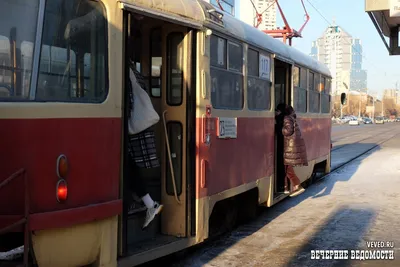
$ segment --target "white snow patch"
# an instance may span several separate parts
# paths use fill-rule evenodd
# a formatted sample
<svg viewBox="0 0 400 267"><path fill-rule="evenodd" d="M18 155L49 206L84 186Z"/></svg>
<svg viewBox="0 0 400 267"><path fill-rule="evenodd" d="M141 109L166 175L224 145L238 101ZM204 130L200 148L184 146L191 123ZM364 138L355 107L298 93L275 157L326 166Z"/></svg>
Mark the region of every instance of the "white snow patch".
<svg viewBox="0 0 400 267"><path fill-rule="evenodd" d="M16 259L20 257L24 252L24 246L21 246L19 247L6 252L0 252L0 260L2 260L11 261Z"/></svg>

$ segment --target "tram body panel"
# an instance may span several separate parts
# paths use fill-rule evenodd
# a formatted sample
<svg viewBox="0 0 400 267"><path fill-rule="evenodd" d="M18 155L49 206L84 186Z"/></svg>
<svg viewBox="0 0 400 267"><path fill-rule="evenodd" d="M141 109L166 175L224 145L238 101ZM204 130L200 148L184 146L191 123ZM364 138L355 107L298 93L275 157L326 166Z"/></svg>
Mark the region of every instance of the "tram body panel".
<svg viewBox="0 0 400 267"><path fill-rule="evenodd" d="M274 104L264 111L249 111L247 105L247 66L243 61L243 107L239 111L217 109L211 104L210 54L205 51L209 41L205 36L209 33L224 34L229 41L242 45L245 53L251 48L268 55L272 62L276 56L286 61L289 65L298 63L306 68L330 77L329 70L320 63L229 16L222 19L224 30L211 21L212 6L203 2L187 1L140 1L128 0L120 1L104 0L104 14L107 21L107 71L103 76L108 78L108 94L102 103L67 103L46 101L21 103L0 102L0 127L4 136L0 141L2 148L0 174L9 175L21 167L26 168L31 188L31 229L38 235L32 235L33 250L40 266L73 266L94 263L100 266L117 266L117 248L120 266L130 266L160 257L204 241L209 235L209 220L216 203L258 188L258 203L270 206L281 200L275 198L275 131ZM194 161L194 178L195 194L182 194L182 203L188 206L192 200L195 204L195 211L188 216L190 209L179 205L179 214L187 226L192 219L195 223L186 228L164 225L164 231L184 235L179 241L157 246L154 250L130 254L124 242L126 213L122 214L123 182L123 166L124 86L124 12L134 12L181 26L197 30L197 42L184 44L184 55L190 55L187 47L196 46L195 130L196 136L194 153L186 158ZM330 115L311 115L299 114L299 121L306 144L310 165L306 170L295 169L303 182L310 176L313 166L329 156L330 142ZM13 215L22 214L24 205L23 198L12 192L22 192L23 184L21 179L0 192L0 203L12 203L14 205L0 204L0 215ZM56 199L56 184L58 180L56 168L57 158L62 154L67 155L70 171L66 179L68 183L68 201L59 204ZM226 139L218 138L219 118L237 119L236 136ZM178 205L171 194L163 192L164 200L167 196L170 209ZM0 228L12 222L16 217L1 217ZM271 71L271 104L274 100L274 82ZM186 131L188 127L184 118L179 117ZM174 221L165 214L163 221ZM205 115L208 107L212 110L210 116ZM182 187L185 191L188 184L184 182ZM39 78L38 82L42 85L45 80ZM204 134L209 134L208 145ZM192 225L196 230L189 234ZM179 111L186 112L183 105ZM162 147L164 161L166 153ZM184 141L183 150L188 148Z"/></svg>
<svg viewBox="0 0 400 267"><path fill-rule="evenodd" d="M28 176L31 202L31 213L39 213L83 206L118 199L119 191L120 134L121 120L110 118L75 118L65 119L0 119L0 125L2 132L8 138L1 138L0 143L3 152L0 156L1 163L0 172L9 175L21 168L25 168ZM57 202L56 197L57 167L57 159L61 154L65 154L69 162L68 185L68 202L62 205ZM10 185L10 190L3 191L0 197L0 203L8 203L11 199L16 206L1 205L1 211L5 213L21 213L23 209L23 196L14 194L23 188L23 178Z"/></svg>
<svg viewBox="0 0 400 267"><path fill-rule="evenodd" d="M207 160L206 173L201 175L205 175L205 187L207 191L201 189L198 193L198 197L209 196L216 194L228 189L234 188L243 184L254 182L255 180L269 176L273 174L274 130L274 118L257 118L239 117L237 120L237 138L223 139L218 138L216 133L218 125L218 118L212 118L211 123L214 129L211 134L210 146L202 144L199 152L201 159ZM202 125L202 120L198 119L198 125ZM200 184L202 183L200 178Z"/></svg>
<svg viewBox="0 0 400 267"><path fill-rule="evenodd" d="M308 118L304 117L300 117L298 120L302 135L305 141L307 152L307 156L309 161L317 159L330 153L330 145L331 141L330 137L331 127L331 119L326 117Z"/></svg>

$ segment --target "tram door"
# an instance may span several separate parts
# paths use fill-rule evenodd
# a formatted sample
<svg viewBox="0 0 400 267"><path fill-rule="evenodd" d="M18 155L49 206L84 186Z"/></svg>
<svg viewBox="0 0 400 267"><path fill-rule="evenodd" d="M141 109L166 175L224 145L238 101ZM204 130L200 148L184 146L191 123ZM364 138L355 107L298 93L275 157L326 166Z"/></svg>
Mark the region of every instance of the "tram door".
<svg viewBox="0 0 400 267"><path fill-rule="evenodd" d="M274 79L275 83L274 85L275 91L275 108L278 104L283 103L290 105L292 105L291 88L291 65L287 63L277 59L275 59L274 64L275 75ZM274 197L279 196L284 190L284 180L285 174L283 158L283 140L278 138L278 136L276 136L275 141L275 159L276 157L275 166L275 192ZM280 129L276 129L276 134L280 131Z"/></svg>
<svg viewBox="0 0 400 267"><path fill-rule="evenodd" d="M187 230L186 212L187 188L186 170L187 162L186 148L187 142L187 101L188 71L191 57L189 49L189 37L187 27L170 24L163 26L162 41L164 45L163 53L162 74L163 80L161 98L161 118L164 136L163 135L162 154L162 167L161 202L164 206L161 216L161 233L181 237L186 236Z"/></svg>
<svg viewBox="0 0 400 267"><path fill-rule="evenodd" d="M138 253L144 250L161 246L172 241L177 237L186 237L195 227L188 228L193 222L193 204L194 195L193 178L188 180L187 177L193 177L186 171L192 172L194 160L192 155L194 146L192 130L194 125L192 116L188 121L187 110L195 110L195 102L186 100L194 98L192 93L188 96L187 91L195 88L195 77L191 76L194 62L191 54L195 44L195 32L188 28L154 18L140 15L129 12L125 18L127 39L127 53L139 69L146 84L153 106L160 118L159 122L151 127L155 135L155 146L161 167L152 168L135 168L134 175L142 179L148 192L153 199L163 205L163 209L146 228L142 229L146 214L145 209L134 202L132 207L128 207L130 194L129 177L127 177L125 186L127 218L123 227L124 231L126 251ZM142 242L146 242L147 246L142 246ZM129 98L127 92L125 98ZM193 103L187 106L187 102Z"/></svg>

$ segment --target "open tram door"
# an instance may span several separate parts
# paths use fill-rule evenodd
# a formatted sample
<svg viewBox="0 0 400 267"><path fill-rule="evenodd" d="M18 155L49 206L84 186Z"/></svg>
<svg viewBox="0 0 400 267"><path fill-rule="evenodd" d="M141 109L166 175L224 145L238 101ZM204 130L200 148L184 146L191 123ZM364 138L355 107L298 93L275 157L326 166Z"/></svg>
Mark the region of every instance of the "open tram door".
<svg viewBox="0 0 400 267"><path fill-rule="evenodd" d="M188 28L176 25L163 26L162 41L165 45L163 60L164 71L161 78L165 81L162 85L162 93L162 111L161 118L164 136L162 163L162 188L161 199L164 209L161 218L161 231L163 234L181 237L187 237L187 231L186 208L187 202L187 184L186 165L188 160L186 147L187 143L187 85L185 81L188 79L187 72L191 57L190 54Z"/></svg>
<svg viewBox="0 0 400 267"><path fill-rule="evenodd" d="M274 62L274 82L275 104L275 108L282 103L289 105L293 105L292 102L292 79L291 81L292 73L292 64L286 62L275 57ZM285 173L283 159L283 139L278 137L280 129L276 128L275 131L275 169L274 192L274 201L279 201L280 197L284 197L284 183ZM275 126L279 126L276 123Z"/></svg>
<svg viewBox="0 0 400 267"><path fill-rule="evenodd" d="M195 74L196 32L190 28L182 25L148 16L144 13L136 13L133 8L124 13L125 52L144 78L148 92L154 108L159 115L160 119L158 123L151 127L155 135L155 144L160 164L160 167L148 169L142 168L136 168L132 176L139 175L146 180L146 187L152 198L163 205L163 209L147 227L142 229L146 214L146 209L132 210L129 203L132 192L128 180L133 178L126 175L129 163L125 160L124 169L124 216L121 233L123 241L120 247L120 255L128 256L122 260L127 264L133 263L138 264L184 248L188 246L188 238L194 235L195 229L195 186L194 182L195 120ZM129 104L128 92L125 92L125 107ZM129 75L127 61L125 76ZM125 140L127 140L127 130L125 130ZM131 49L137 49L133 54ZM128 147L126 141L123 147ZM129 157L125 151L125 158Z"/></svg>

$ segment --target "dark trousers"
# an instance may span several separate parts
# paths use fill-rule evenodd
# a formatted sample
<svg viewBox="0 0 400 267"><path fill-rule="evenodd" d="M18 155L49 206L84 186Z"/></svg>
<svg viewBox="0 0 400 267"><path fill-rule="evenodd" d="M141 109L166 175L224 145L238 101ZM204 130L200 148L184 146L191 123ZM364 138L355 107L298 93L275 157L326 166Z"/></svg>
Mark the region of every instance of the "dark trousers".
<svg viewBox="0 0 400 267"><path fill-rule="evenodd" d="M140 168L132 161L134 160L130 160L129 163L128 171L128 175L126 179L128 179L131 191L137 194L139 198L141 198L147 194L147 189L146 182L142 175L140 175Z"/></svg>
<svg viewBox="0 0 400 267"><path fill-rule="evenodd" d="M288 185L287 183L288 179L290 180L293 186L299 185L300 184L300 180L299 179L295 173L293 166L287 165L285 165L285 189L288 189Z"/></svg>

